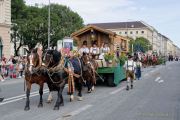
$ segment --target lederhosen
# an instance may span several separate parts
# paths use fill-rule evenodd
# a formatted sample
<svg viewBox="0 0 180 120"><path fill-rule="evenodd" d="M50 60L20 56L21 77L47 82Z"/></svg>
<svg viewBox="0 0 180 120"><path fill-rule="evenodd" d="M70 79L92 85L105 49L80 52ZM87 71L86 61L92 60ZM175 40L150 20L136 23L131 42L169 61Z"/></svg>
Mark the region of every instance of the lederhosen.
<svg viewBox="0 0 180 120"><path fill-rule="evenodd" d="M127 79L129 76L132 81L134 78L134 70L130 71L132 70L128 70L129 67L133 67L131 68L134 69L134 60L132 64L133 65L128 65L128 60L127 62L127 66L126 75Z"/></svg>

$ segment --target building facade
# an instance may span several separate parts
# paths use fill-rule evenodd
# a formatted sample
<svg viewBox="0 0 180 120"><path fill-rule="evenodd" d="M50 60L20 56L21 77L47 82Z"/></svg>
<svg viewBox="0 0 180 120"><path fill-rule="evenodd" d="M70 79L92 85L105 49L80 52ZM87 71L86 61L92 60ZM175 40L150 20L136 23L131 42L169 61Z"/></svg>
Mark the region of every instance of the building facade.
<svg viewBox="0 0 180 120"><path fill-rule="evenodd" d="M9 56L14 54L11 54L13 50L12 44L10 42L10 36L11 20L11 0L0 0L0 57L1 59L3 53L5 57L11 57Z"/></svg>
<svg viewBox="0 0 180 120"><path fill-rule="evenodd" d="M153 51L155 51L159 53L160 53L161 50L160 45L161 47L161 43L160 41L161 37L156 29L146 23L142 21L135 21L131 22L125 22L109 23L97 23L92 25L95 25L102 28L112 31L119 35L126 37L129 37L134 39L134 40L139 37L143 37L147 39L147 41L148 39L151 45L152 45Z"/></svg>
<svg viewBox="0 0 180 120"><path fill-rule="evenodd" d="M152 50L156 52L161 55L165 55L168 56L169 54L174 55L176 54L174 53L179 53L179 48L174 48L175 45L174 44L170 39L160 33L153 27L146 23L142 21L134 21L132 22L123 22L105 23L97 23L91 24L102 28L105 29L109 30L116 33L118 35L120 35L124 37L129 37L134 39L134 40L139 37L143 37L147 39L150 43L152 46Z"/></svg>

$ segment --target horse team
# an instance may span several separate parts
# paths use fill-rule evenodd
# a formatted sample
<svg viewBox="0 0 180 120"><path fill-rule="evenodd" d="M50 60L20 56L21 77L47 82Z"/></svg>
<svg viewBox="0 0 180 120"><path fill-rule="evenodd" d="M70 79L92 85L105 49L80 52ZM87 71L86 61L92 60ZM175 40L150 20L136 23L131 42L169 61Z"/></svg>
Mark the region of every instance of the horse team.
<svg viewBox="0 0 180 120"><path fill-rule="evenodd" d="M24 110L27 110L26 111L30 109L30 101L29 96L30 98L31 85L35 83L39 85L41 87L39 88L40 100L38 106L39 107L43 107L43 99L42 97L43 93L44 83L47 83L50 93L48 97L48 102L51 102L52 98L51 93L53 91L57 91L57 99L54 108L54 110L59 110L59 107L64 105L63 97L62 93L66 83L67 85L68 83L68 93L70 96L70 101L72 101L74 97L73 96L75 89L78 91L78 100L82 100L82 88L84 84L86 85L88 89L88 93L90 93L94 88L95 83L96 85L96 74L97 64L95 60L88 55L84 53L81 57L75 56L71 52L70 55L65 57L61 53L56 50L46 50L41 57L38 53L38 48L31 50L31 52L27 58L27 62L25 72L25 79L27 88L26 91L26 104ZM41 60L45 64L39 64Z"/></svg>

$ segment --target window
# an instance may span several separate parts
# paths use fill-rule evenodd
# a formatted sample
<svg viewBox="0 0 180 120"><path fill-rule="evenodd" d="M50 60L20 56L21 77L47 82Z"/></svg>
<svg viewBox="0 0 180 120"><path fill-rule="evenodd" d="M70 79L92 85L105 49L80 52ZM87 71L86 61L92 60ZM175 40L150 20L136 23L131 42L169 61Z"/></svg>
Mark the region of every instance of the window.
<svg viewBox="0 0 180 120"><path fill-rule="evenodd" d="M136 34L138 34L138 31L136 31Z"/></svg>
<svg viewBox="0 0 180 120"><path fill-rule="evenodd" d="M141 31L142 34L144 34L144 31Z"/></svg>
<svg viewBox="0 0 180 120"><path fill-rule="evenodd" d="M122 32L119 32L119 34L122 34Z"/></svg>
<svg viewBox="0 0 180 120"><path fill-rule="evenodd" d="M127 32L124 33L127 34Z"/></svg>
<svg viewBox="0 0 180 120"><path fill-rule="evenodd" d="M131 32L130 30L130 34L133 34L132 30Z"/></svg>

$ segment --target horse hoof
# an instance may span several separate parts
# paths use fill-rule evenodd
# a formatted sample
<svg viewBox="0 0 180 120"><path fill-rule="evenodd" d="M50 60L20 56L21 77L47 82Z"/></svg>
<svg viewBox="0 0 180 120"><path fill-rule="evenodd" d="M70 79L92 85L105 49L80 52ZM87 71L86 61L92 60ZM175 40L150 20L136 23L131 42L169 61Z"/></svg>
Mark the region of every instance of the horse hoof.
<svg viewBox="0 0 180 120"><path fill-rule="evenodd" d="M93 87L92 85L92 91L96 90L95 89L94 85Z"/></svg>
<svg viewBox="0 0 180 120"><path fill-rule="evenodd" d="M25 106L24 110L26 111L30 110L30 107L26 106Z"/></svg>
<svg viewBox="0 0 180 120"><path fill-rule="evenodd" d="M84 99L82 97L78 97L78 101L82 101Z"/></svg>
<svg viewBox="0 0 180 120"><path fill-rule="evenodd" d="M70 97L70 102L72 102L74 100L74 96L72 94Z"/></svg>
<svg viewBox="0 0 180 120"><path fill-rule="evenodd" d="M59 107L57 106L55 106L53 110L59 110Z"/></svg>
<svg viewBox="0 0 180 120"><path fill-rule="evenodd" d="M88 89L88 93L91 93L92 92L91 88L89 91Z"/></svg>
<svg viewBox="0 0 180 120"><path fill-rule="evenodd" d="M49 105L52 101L53 100L47 100L47 102Z"/></svg>
<svg viewBox="0 0 180 120"><path fill-rule="evenodd" d="M43 104L41 102L38 106L38 108L43 107Z"/></svg>
<svg viewBox="0 0 180 120"><path fill-rule="evenodd" d="M60 103L60 106L64 106L64 103Z"/></svg>

